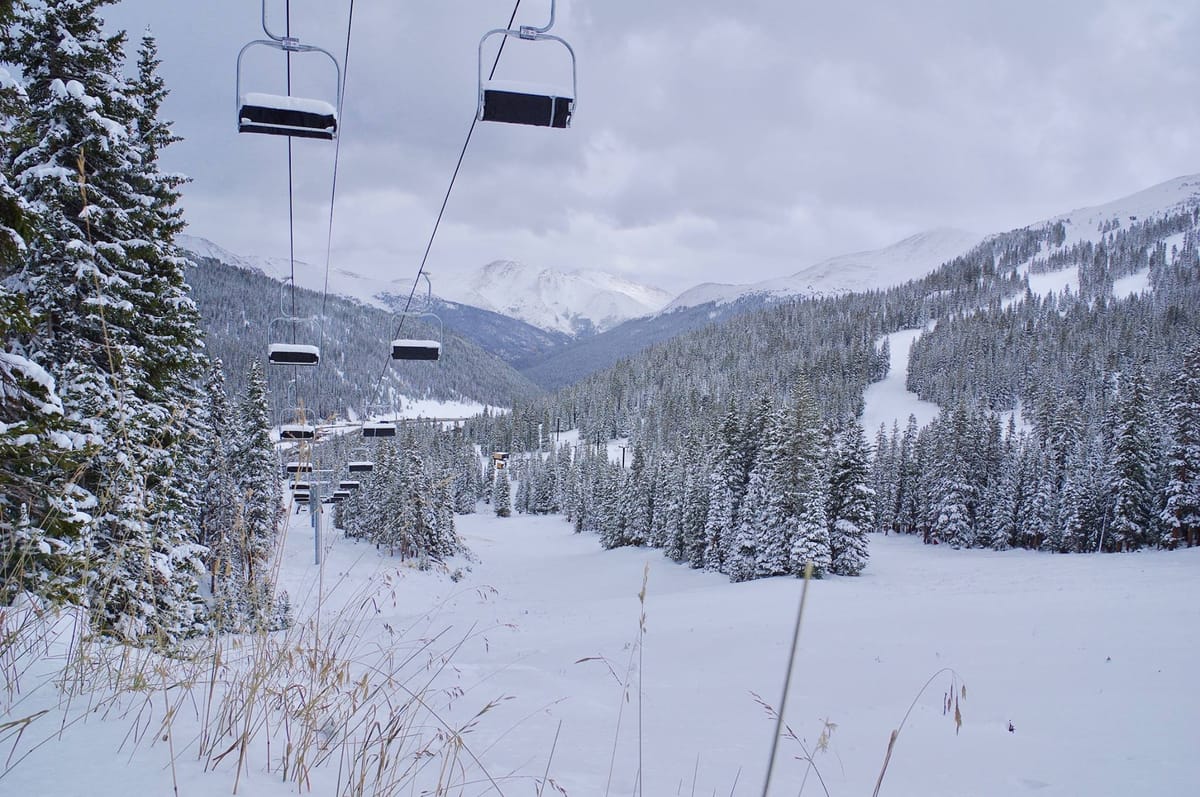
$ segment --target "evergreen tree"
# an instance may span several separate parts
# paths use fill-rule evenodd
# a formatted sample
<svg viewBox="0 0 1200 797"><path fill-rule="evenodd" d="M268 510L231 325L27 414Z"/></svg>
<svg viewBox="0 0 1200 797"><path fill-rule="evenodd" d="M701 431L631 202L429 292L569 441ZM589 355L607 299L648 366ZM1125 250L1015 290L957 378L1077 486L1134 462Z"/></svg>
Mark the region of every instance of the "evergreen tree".
<svg viewBox="0 0 1200 797"><path fill-rule="evenodd" d="M242 503L233 469L234 442L232 413L226 393L221 361L213 361L207 385L208 403L204 417L207 434L205 457L208 467L207 487L199 517L199 541L207 550L206 564L209 575L209 587L214 599L214 619L231 627L238 627L246 600L243 568L234 566L240 559L235 543L242 525Z"/></svg>
<svg viewBox="0 0 1200 797"><path fill-rule="evenodd" d="M27 253L25 238L38 223L26 201L9 185L6 152L0 158L0 552L0 605L7 605L22 591L56 603L80 603L85 599L88 565L85 536L90 518L84 511L95 499L74 479L73 472L91 456L92 440L79 425L67 421L53 377L24 354L36 324L23 297L5 287L3 280L15 271ZM0 132L7 131L26 112L25 92L6 70L0 67ZM0 28L7 23L11 8L0 8Z"/></svg>
<svg viewBox="0 0 1200 797"><path fill-rule="evenodd" d="M868 483L868 455L861 427L857 421L850 421L836 445L830 483L828 520L831 554L831 572L840 575L859 575L865 567L868 557L868 533L874 524L872 491Z"/></svg>
<svg viewBox="0 0 1200 797"><path fill-rule="evenodd" d="M237 578L245 583L246 602L245 615L253 620L264 619L274 611L269 561L277 542L282 512L278 462L271 436L271 424L266 380L259 362L253 361L246 377L246 392L237 403L235 414L236 437L232 453L232 472L242 504L242 516L229 565L241 571ZM305 451L297 455L299 461L311 461L311 456Z"/></svg>
<svg viewBox="0 0 1200 797"><path fill-rule="evenodd" d="M819 413L808 379L801 377L794 386L789 404L785 411L780 437L782 460L787 469L783 487L786 514L789 518L791 546L789 553L789 572L800 577L810 562L814 573L817 578L828 572L832 561L826 509L829 497L827 470L828 455L823 442Z"/></svg>
<svg viewBox="0 0 1200 797"><path fill-rule="evenodd" d="M1154 508L1151 488L1153 453L1149 436L1150 420L1145 378L1139 366L1125 381L1114 443L1110 458L1112 509L1111 532L1104 545L1107 550L1136 550L1157 539L1153 532Z"/></svg>
<svg viewBox="0 0 1200 797"><path fill-rule="evenodd" d="M205 552L196 542L200 488L197 384L203 370L198 313L188 299L172 237L179 227L175 192L150 190L171 183L158 172L158 144L149 142L168 128L156 119L163 92L154 74L157 63L150 54L131 83L122 76L124 35L104 36L97 13L105 0L31 1L19 6L13 35L6 38L2 59L20 66L30 101L29 112L15 125L6 168L23 194L39 208L40 224L28 243L19 278L38 323L29 350L59 382L66 415L86 423L104 444L83 470L81 482L99 501L90 530L99 568L91 590L92 617L101 628L129 639L152 639L168 644L203 627L203 608L197 591Z"/></svg>
<svg viewBox="0 0 1200 797"><path fill-rule="evenodd" d="M1200 343L1193 343L1185 353L1180 367L1173 381L1169 407L1169 427L1170 443L1167 463L1168 479L1166 490L1165 506L1161 514L1164 529L1162 545L1169 548L1200 545Z"/></svg>
<svg viewBox="0 0 1200 797"><path fill-rule="evenodd" d="M509 517L511 513L511 487L507 469L501 469L496 472L493 486L491 502L497 517Z"/></svg>

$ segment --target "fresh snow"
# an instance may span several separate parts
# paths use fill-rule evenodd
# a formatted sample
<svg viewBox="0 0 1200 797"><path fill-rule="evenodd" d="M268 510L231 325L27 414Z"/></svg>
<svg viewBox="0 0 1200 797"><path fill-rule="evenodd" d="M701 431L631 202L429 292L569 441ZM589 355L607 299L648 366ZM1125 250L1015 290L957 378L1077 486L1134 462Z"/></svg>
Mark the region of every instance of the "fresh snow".
<svg viewBox="0 0 1200 797"><path fill-rule="evenodd" d="M286 258L237 255L205 238L184 234L176 235L175 243L182 249L199 257L210 257L228 265L263 274L277 280L287 279L293 272L293 264ZM390 309L389 305L377 297L384 293L398 294L402 287L396 282L369 278L344 269L332 268L331 273L331 290L337 294L383 309ZM298 259L294 265L296 286L320 293L325 289L325 268Z"/></svg>
<svg viewBox="0 0 1200 797"><path fill-rule="evenodd" d="M1066 244L1071 244L1082 241L1098 242L1103 238L1102 227L1106 222L1117 221L1121 228L1126 228L1133 222L1166 215L1196 202L1200 197L1200 173L1173 179L1123 198L1100 205L1082 208L1052 218L1036 226L1049 225L1062 220L1067 230Z"/></svg>
<svg viewBox="0 0 1200 797"><path fill-rule="evenodd" d="M1138 294L1149 292L1150 288L1149 279L1149 270L1148 269L1113 280L1112 297L1118 300L1128 298Z"/></svg>
<svg viewBox="0 0 1200 797"><path fill-rule="evenodd" d="M901 432L905 429L910 415L915 415L919 427L923 427L936 418L939 412L938 404L922 400L906 388L909 355L913 344L923 333L923 329L907 329L885 336L890 348L889 372L884 379L868 386L863 393L864 407L862 422L867 441L873 444L881 423L889 435L893 430L893 425L898 425Z"/></svg>
<svg viewBox="0 0 1200 797"><path fill-rule="evenodd" d="M539 268L511 261L495 261L484 266L469 277L438 289L439 294L449 299L507 315L543 329L574 335L590 326L602 332L630 319L656 313L670 300L671 295L665 291L598 270L582 270L563 272L549 268Z"/></svg>
<svg viewBox="0 0 1200 797"><path fill-rule="evenodd" d="M546 83L500 79L484 81L484 90L490 90L526 94L546 97L573 98L575 92L571 87Z"/></svg>
<svg viewBox="0 0 1200 797"><path fill-rule="evenodd" d="M295 111L321 115L336 116L336 112L333 105L325 101L299 97L250 92L242 95L242 105Z"/></svg>
<svg viewBox="0 0 1200 797"><path fill-rule="evenodd" d="M352 677L430 644L414 666L445 720L460 726L496 700L462 738L507 794L533 794L544 770L570 795L603 795L612 769L612 794L635 794L639 727L645 794L760 795L773 726L753 695L778 707L802 581L780 577L731 585L723 576L675 565L652 549L601 550L594 535L575 535L559 516L497 518L482 504L480 514L456 519L477 561L451 561L458 583L439 571L421 572L368 546L328 535L323 569L313 566L313 536L307 513L292 516L279 574L303 620L324 594L322 628L337 628L339 610L362 619L354 625ZM904 720L881 793L986 797L1033 793L1049 797L1200 794L1200 769L1192 749L1200 692L1190 686L1200 645L1200 550L1064 557L1025 551L996 552L925 546L913 537L873 537L871 561L863 577L818 580L810 585L786 715L787 723L813 753L829 795L871 794L893 730ZM204 774L193 747L204 694L183 703L169 744L160 738L162 696L130 694L125 706L89 713L86 700L57 701L52 678L62 665L60 644L23 675L20 703L4 720L49 711L24 732L15 755L30 751L2 781L4 793L101 797L171 793L199 797L230 794L234 755ZM295 787L264 771L265 750L253 744L238 794L295 794ZM799 742L783 739L771 795L796 795L805 774ZM337 757L313 773L305 793L335 794ZM492 794L478 768L463 754L470 794ZM952 682L960 698L962 730L944 712L944 694ZM636 648L641 607L637 596L647 567L644 648ZM836 724L825 751L815 750L824 720ZM812 774L802 794L824 793Z"/></svg>
<svg viewBox="0 0 1200 797"><path fill-rule="evenodd" d="M826 295L888 288L924 276L944 263L968 251L982 241L983 237L967 231L945 228L917 234L882 249L854 253L830 258L807 267L787 277L768 280L748 285L724 285L708 283L684 292L664 308L664 312L714 301L729 302L748 295L764 294L776 297Z"/></svg>

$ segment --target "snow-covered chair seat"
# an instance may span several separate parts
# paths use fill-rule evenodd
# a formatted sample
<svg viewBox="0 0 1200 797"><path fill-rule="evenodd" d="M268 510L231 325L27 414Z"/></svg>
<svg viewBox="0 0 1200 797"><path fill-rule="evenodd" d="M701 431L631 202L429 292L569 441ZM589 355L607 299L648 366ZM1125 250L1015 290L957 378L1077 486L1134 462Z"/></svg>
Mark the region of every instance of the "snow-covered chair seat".
<svg viewBox="0 0 1200 797"><path fill-rule="evenodd" d="M397 339L392 341L392 360L440 360L441 343L435 340L413 339Z"/></svg>
<svg viewBox="0 0 1200 797"><path fill-rule="evenodd" d="M373 462L362 460L357 461L351 461L347 463L347 468L350 473L362 473L371 472L373 469Z"/></svg>
<svg viewBox="0 0 1200 797"><path fill-rule="evenodd" d="M363 424L362 429L362 433L363 437L395 437L397 430L394 423L368 421Z"/></svg>
<svg viewBox="0 0 1200 797"><path fill-rule="evenodd" d="M317 365L320 359L319 346L303 344L273 343L268 346L268 361L273 364L296 365Z"/></svg>
<svg viewBox="0 0 1200 797"><path fill-rule="evenodd" d="M554 86L520 81L494 80L482 83L480 120L561 128L569 127L574 103L572 91Z"/></svg>
<svg viewBox="0 0 1200 797"><path fill-rule="evenodd" d="M307 424L283 424L280 428L280 440L311 440L315 438L315 427Z"/></svg>
<svg viewBox="0 0 1200 797"><path fill-rule="evenodd" d="M251 92L242 95L239 105L239 132L261 133L330 140L334 139L337 129L337 116L335 106L321 100Z"/></svg>

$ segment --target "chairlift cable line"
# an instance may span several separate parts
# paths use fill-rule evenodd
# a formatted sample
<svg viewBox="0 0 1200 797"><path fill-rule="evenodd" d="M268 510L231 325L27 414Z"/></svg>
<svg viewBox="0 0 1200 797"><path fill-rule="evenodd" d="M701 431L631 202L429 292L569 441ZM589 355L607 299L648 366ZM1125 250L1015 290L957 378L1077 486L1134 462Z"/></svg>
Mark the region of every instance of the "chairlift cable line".
<svg viewBox="0 0 1200 797"><path fill-rule="evenodd" d="M295 248L294 243L294 192L293 169L293 147L292 136L287 136L288 185L289 260L291 281L291 314L294 318L296 314ZM286 93L289 98L292 93L291 50L285 50L286 66ZM290 23L290 0L286 0L285 7L285 36L291 38ZM294 324L292 329L293 343L297 342Z"/></svg>
<svg viewBox="0 0 1200 797"><path fill-rule="evenodd" d="M325 320L331 267L332 236L334 224L340 145L342 139L341 130L338 135L335 139L332 178L329 205L329 214L325 260L325 274L321 302L320 317ZM339 119L339 125L344 131L344 121L342 121L342 107L344 103L345 90L348 80L348 69L354 13L354 0L350 0L349 6L345 47L341 70L341 86L338 92L337 118ZM321 409L321 381L318 376L316 382L315 411L319 413ZM324 346L323 335L325 325L321 323L320 344Z"/></svg>
<svg viewBox="0 0 1200 797"><path fill-rule="evenodd" d="M411 289L393 337L398 337L402 329L406 315L410 310L414 295L424 270L454 186L478 120L477 113L472 119L470 126L446 191ZM489 73L489 80L493 79L507 39L503 37ZM374 397L378 399L382 384L390 364L390 357L385 363L377 382ZM507 28L511 28L518 12L521 0L516 0Z"/></svg>
<svg viewBox="0 0 1200 797"><path fill-rule="evenodd" d="M321 316L325 316L326 302L328 296L335 200L336 196L341 134L335 140L328 230L325 269L325 276L321 307ZM346 40L342 65L342 86L338 96L339 105L337 112L340 126L345 127L342 118L342 108L344 104L345 88L348 82L348 70L354 12L354 0L350 0L349 5Z"/></svg>

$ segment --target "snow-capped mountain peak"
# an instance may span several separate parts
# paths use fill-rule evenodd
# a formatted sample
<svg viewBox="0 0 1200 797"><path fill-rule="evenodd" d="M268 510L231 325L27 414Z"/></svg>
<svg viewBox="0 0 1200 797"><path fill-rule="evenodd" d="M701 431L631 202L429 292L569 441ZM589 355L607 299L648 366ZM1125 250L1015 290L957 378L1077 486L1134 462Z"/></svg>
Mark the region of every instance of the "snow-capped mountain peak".
<svg viewBox="0 0 1200 797"><path fill-rule="evenodd" d="M940 228L913 235L885 248L836 256L811 265L789 276L743 285L707 283L695 287L679 295L664 308L664 312L712 302L729 302L744 296L757 294L776 298L788 296L825 295L868 290L900 284L926 275L945 262L968 251L982 240L984 236L953 228Z"/></svg>
<svg viewBox="0 0 1200 797"><path fill-rule="evenodd" d="M538 327L574 335L594 331L604 331L628 319L651 314L662 308L671 297L669 293L607 272L592 270L564 272L549 268L538 268L510 260L497 260L483 266L457 286L439 292L446 298L514 317Z"/></svg>

